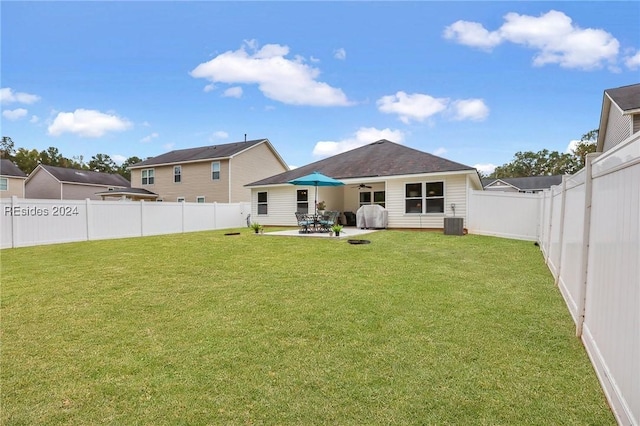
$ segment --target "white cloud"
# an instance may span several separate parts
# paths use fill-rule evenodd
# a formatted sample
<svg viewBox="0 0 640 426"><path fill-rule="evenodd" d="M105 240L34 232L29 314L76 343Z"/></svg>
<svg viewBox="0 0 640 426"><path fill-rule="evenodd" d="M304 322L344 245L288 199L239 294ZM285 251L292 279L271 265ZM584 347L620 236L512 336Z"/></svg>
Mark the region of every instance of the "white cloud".
<svg viewBox="0 0 640 426"><path fill-rule="evenodd" d="M464 120L483 121L489 116L489 109L482 99L467 99L465 100L459 100L452 103L452 108L454 116L454 120L460 121Z"/></svg>
<svg viewBox="0 0 640 426"><path fill-rule="evenodd" d="M485 164L475 164L473 167L477 169L480 172L486 175L488 175L494 172L497 166L493 164L487 163Z"/></svg>
<svg viewBox="0 0 640 426"><path fill-rule="evenodd" d="M567 146L565 153L572 154L575 152L575 149L580 142L581 144L581 141L579 140L571 140Z"/></svg>
<svg viewBox="0 0 640 426"><path fill-rule="evenodd" d="M407 94L404 92L400 91L393 95L384 96L377 101L379 111L385 113L398 115L399 119L406 124L415 121L421 122L440 113L446 113L456 121L467 120L481 121L487 118L489 114L489 109L482 99L469 99L452 101L448 98L435 98L426 94Z"/></svg>
<svg viewBox="0 0 640 426"><path fill-rule="evenodd" d="M211 142L222 139L227 139L229 136L227 132L223 131L216 131L211 135L209 139Z"/></svg>
<svg viewBox="0 0 640 426"><path fill-rule="evenodd" d="M115 131L123 131L128 129L133 126L129 121L112 114L103 113L95 110L77 109L73 112L62 112L58 113L52 124L48 128L49 135L58 136L64 133L71 133L83 137L88 137L95 138L103 136L105 133Z"/></svg>
<svg viewBox="0 0 640 426"><path fill-rule="evenodd" d="M36 102L40 100L39 96L22 92L15 92L10 88L0 88L0 102L4 104L12 103L14 102L26 104L31 104Z"/></svg>
<svg viewBox="0 0 640 426"><path fill-rule="evenodd" d="M573 23L571 18L561 12L552 10L538 17L509 13L505 15L503 24L497 31L488 31L480 23L464 21L458 21L445 28L442 36L461 44L486 50L490 50L494 47L504 42L509 42L527 47L536 51L533 60L534 66L542 66L548 64L557 64L565 68L576 68L586 70L600 68L606 63L614 66L619 50L619 42L609 33L601 29L581 28Z"/></svg>
<svg viewBox="0 0 640 426"><path fill-rule="evenodd" d="M204 92L208 92L207 93L212 91L216 88L214 84L208 84L203 88Z"/></svg>
<svg viewBox="0 0 640 426"><path fill-rule="evenodd" d="M239 86L235 86L227 89L224 91L223 96L226 97L241 98L243 93L243 89Z"/></svg>
<svg viewBox="0 0 640 426"><path fill-rule="evenodd" d="M28 114L28 110L27 110L23 108L16 108L18 109L10 110L3 110L2 112L2 116L8 120L13 121L15 121L23 118Z"/></svg>
<svg viewBox="0 0 640 426"><path fill-rule="evenodd" d="M166 151L170 151L174 149L175 143L171 142L173 143L167 143L162 146Z"/></svg>
<svg viewBox="0 0 640 426"><path fill-rule="evenodd" d="M40 120L38 116L34 115L33 115L29 121L29 122L34 124L39 122Z"/></svg>
<svg viewBox="0 0 640 426"><path fill-rule="evenodd" d="M447 103L450 101L446 98L437 98L424 94L408 94L402 91L400 91L393 95L384 96L377 101L379 111L391 114L397 114L402 122L407 124L411 121L422 121L446 109Z"/></svg>
<svg viewBox="0 0 640 426"><path fill-rule="evenodd" d="M345 60L346 58L346 51L344 48L340 48L334 51L334 58L338 59L339 60Z"/></svg>
<svg viewBox="0 0 640 426"><path fill-rule="evenodd" d="M109 157L118 165L122 165L127 159L128 158L122 155L117 154Z"/></svg>
<svg viewBox="0 0 640 426"><path fill-rule="evenodd" d="M433 151L433 155L440 156L445 155L447 151L447 149L443 147L440 147Z"/></svg>
<svg viewBox="0 0 640 426"><path fill-rule="evenodd" d="M154 139L159 137L159 134L155 132L151 133L151 134L144 137L140 140L140 142L145 143L151 142Z"/></svg>
<svg viewBox="0 0 640 426"><path fill-rule="evenodd" d="M321 141L317 142L313 150L313 155L319 157L326 157L331 156L369 144L381 139L386 139L398 143L402 143L404 139L404 133L399 130L368 128L360 128L352 137L338 141Z"/></svg>
<svg viewBox="0 0 640 426"><path fill-rule="evenodd" d="M640 68L640 50L633 55L630 55L625 57L625 65L631 70L635 70L639 68Z"/></svg>
<svg viewBox="0 0 640 426"><path fill-rule="evenodd" d="M204 78L214 83L239 84L256 84L261 92L268 98L287 104L298 105L325 106L346 106L351 104L341 89L332 87L326 83L317 80L320 74L319 70L304 63L303 57L296 57L290 60L284 57L289 54L289 47L276 44L267 44L258 50L255 40L246 41L241 48L235 51L228 51L217 56L212 60L200 64L190 72L191 76L195 78Z"/></svg>

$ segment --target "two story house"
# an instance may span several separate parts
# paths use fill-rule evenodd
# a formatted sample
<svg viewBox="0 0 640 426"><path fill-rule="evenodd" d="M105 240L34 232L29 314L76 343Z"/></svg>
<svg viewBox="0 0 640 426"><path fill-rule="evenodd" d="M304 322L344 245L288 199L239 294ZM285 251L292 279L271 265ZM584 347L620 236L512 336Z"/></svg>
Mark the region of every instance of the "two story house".
<svg viewBox="0 0 640 426"><path fill-rule="evenodd" d="M128 188L130 184L128 180L119 174L112 174L86 170L68 168L39 164L31 173L25 182L25 198L38 199L81 200L85 199L100 200L99 192L103 191Z"/></svg>
<svg viewBox="0 0 640 426"><path fill-rule="evenodd" d="M143 188L158 195L158 201L213 202L229 203L236 202L249 202L251 198L251 189L245 188L245 184L290 170L267 138L247 141L185 149L171 151L130 166L132 188Z"/></svg>
<svg viewBox="0 0 640 426"><path fill-rule="evenodd" d="M25 180L27 179L27 175L21 170L11 161L7 159L0 159L0 198L10 198L14 196L21 198L25 198Z"/></svg>

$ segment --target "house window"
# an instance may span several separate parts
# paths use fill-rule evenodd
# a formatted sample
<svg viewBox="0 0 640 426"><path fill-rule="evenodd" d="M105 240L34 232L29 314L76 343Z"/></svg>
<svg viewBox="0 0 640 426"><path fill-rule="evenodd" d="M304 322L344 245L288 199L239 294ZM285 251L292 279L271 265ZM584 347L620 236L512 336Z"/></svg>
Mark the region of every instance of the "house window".
<svg viewBox="0 0 640 426"><path fill-rule="evenodd" d="M385 191L374 191L373 196L373 200L374 204L378 204L382 206L383 207L385 207L385 201L386 196Z"/></svg>
<svg viewBox="0 0 640 426"><path fill-rule="evenodd" d="M297 190L297 212L306 214L307 212L308 214L308 190Z"/></svg>
<svg viewBox="0 0 640 426"><path fill-rule="evenodd" d="M8 189L8 179L6 178L0 178L0 191L7 191Z"/></svg>
<svg viewBox="0 0 640 426"><path fill-rule="evenodd" d="M423 202L422 195L422 183L412 183L406 184L405 195L405 213L422 213L422 206Z"/></svg>
<svg viewBox="0 0 640 426"><path fill-rule="evenodd" d="M220 162L212 162L212 180L219 180L220 178Z"/></svg>
<svg viewBox="0 0 640 426"><path fill-rule="evenodd" d="M142 185L153 185L154 183L154 169L144 169L141 174L142 178Z"/></svg>
<svg viewBox="0 0 640 426"><path fill-rule="evenodd" d="M258 215L267 215L268 211L268 196L267 192L258 192L257 197L258 200L257 205L257 209Z"/></svg>
<svg viewBox="0 0 640 426"><path fill-rule="evenodd" d="M177 202L185 202L185 197L177 197Z"/></svg>
<svg viewBox="0 0 640 426"><path fill-rule="evenodd" d="M371 204L371 192L360 192L359 195L359 206L365 205L367 204Z"/></svg>
<svg viewBox="0 0 640 426"><path fill-rule="evenodd" d="M174 183L180 183L181 181L181 167L179 164L178 166L174 166Z"/></svg>
<svg viewBox="0 0 640 426"><path fill-rule="evenodd" d="M196 202L199 203L205 203L205 197L203 196L199 196L197 197L196 198Z"/></svg>
<svg viewBox="0 0 640 426"><path fill-rule="evenodd" d="M426 188L425 207L426 205L425 213L444 213L444 182L428 182L425 184Z"/></svg>

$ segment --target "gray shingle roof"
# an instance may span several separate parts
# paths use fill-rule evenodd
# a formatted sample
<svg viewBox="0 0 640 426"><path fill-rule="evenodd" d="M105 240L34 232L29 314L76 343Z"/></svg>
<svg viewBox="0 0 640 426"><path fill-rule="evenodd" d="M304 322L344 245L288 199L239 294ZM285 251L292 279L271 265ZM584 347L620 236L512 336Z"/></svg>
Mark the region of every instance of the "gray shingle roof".
<svg viewBox="0 0 640 426"><path fill-rule="evenodd" d="M624 111L628 111L636 109L640 109L640 84L636 84L632 85L617 88L604 90L618 106Z"/></svg>
<svg viewBox="0 0 640 426"><path fill-rule="evenodd" d="M145 160L129 167L136 168L155 165L181 163L202 160L210 160L228 158L242 151L267 140L265 139L259 139L243 142L236 142L225 144L184 149L171 151Z"/></svg>
<svg viewBox="0 0 640 426"><path fill-rule="evenodd" d="M8 159L0 159L0 175L5 176L18 177L22 178L26 178L27 176L23 171L16 166L13 162Z"/></svg>
<svg viewBox="0 0 640 426"><path fill-rule="evenodd" d="M547 189L554 185L558 185L562 183L562 175L555 175L551 176L536 176L526 177L504 178L486 178L482 179L482 183L483 187L486 187L495 181L500 180L521 190L538 190Z"/></svg>
<svg viewBox="0 0 640 426"><path fill-rule="evenodd" d="M361 147L273 176L252 183L245 186L255 186L286 183L291 180L316 171L336 179L380 177L454 171L475 170L474 168L383 139Z"/></svg>
<svg viewBox="0 0 640 426"><path fill-rule="evenodd" d="M77 183L108 186L119 187L130 187L130 182L122 176L118 174L111 174L99 172L66 168L41 164L40 166L61 182Z"/></svg>

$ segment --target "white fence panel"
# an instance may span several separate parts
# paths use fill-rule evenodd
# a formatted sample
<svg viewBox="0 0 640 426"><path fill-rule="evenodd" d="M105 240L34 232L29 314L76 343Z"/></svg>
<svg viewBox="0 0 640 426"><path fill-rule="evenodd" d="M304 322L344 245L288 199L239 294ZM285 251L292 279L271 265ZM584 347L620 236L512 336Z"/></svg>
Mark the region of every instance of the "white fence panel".
<svg viewBox="0 0 640 426"><path fill-rule="evenodd" d="M563 222L562 221L563 199L563 192L561 186L553 186L550 191L551 195L551 215L549 223L547 251L548 250L547 264L554 278L558 279L558 272L560 264L561 248L561 239Z"/></svg>
<svg viewBox="0 0 640 426"><path fill-rule="evenodd" d="M89 239L100 239L121 238L141 236L142 217L141 212L142 205L138 202L103 201L99 203L91 203L88 220L90 232Z"/></svg>
<svg viewBox="0 0 640 426"><path fill-rule="evenodd" d="M120 201L19 199L14 198L0 200L2 211L0 218L0 248L5 248L101 239L120 238L241 227L246 226L246 217L251 208L249 203L220 204L216 203L159 203Z"/></svg>
<svg viewBox="0 0 640 426"><path fill-rule="evenodd" d="M639 425L640 419L640 134L633 142L619 145L593 162L593 183L586 293L587 297L583 333L583 340L606 392L613 410L621 424Z"/></svg>
<svg viewBox="0 0 640 426"><path fill-rule="evenodd" d="M575 179L569 178L566 183L567 187L564 200L564 215L562 229L561 251L557 279L560 290L566 302L573 319L577 323L579 306L577 299L581 294L580 288L583 284L582 280L584 231L585 191L584 179Z"/></svg>
<svg viewBox="0 0 640 426"><path fill-rule="evenodd" d="M540 214L540 205L542 198L542 194L534 194L480 191L471 191L469 198L468 231L473 234L498 236L508 238L535 241L538 237L538 233Z"/></svg>

